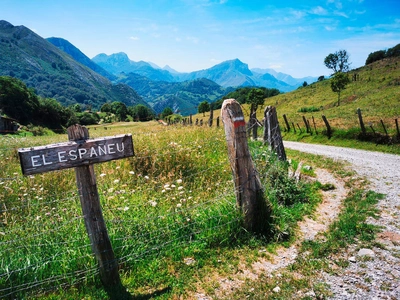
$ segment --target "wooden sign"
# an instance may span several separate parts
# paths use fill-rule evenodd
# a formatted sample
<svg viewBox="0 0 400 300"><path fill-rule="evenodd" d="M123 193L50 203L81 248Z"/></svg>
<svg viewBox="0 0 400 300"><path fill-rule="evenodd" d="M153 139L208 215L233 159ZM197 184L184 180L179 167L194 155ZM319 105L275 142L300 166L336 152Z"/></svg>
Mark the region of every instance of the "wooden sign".
<svg viewBox="0 0 400 300"><path fill-rule="evenodd" d="M117 136L78 141L73 141L62 143L36 147L18 149L22 171L24 175L29 175L70 168L118 159L129 157L134 155L132 136L129 134Z"/></svg>
<svg viewBox="0 0 400 300"><path fill-rule="evenodd" d="M100 279L106 291L111 299L132 299L132 297L122 284L118 272L118 262L115 258L114 254L102 213L93 164L128 157L134 155L133 144L131 135L123 135L93 139L89 140L89 132L87 128L79 125L74 125L67 128L69 142L29 148L23 148L18 150L22 169L24 175L28 175L75 167L76 179L86 229L91 243L92 251L98 263L99 269Z"/></svg>

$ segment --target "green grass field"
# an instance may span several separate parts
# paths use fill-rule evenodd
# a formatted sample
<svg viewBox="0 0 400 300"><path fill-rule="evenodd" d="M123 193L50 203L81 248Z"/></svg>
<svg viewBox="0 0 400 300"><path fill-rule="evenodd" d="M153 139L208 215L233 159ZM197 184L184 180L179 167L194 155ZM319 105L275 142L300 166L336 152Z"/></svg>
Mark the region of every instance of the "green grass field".
<svg viewBox="0 0 400 300"><path fill-rule="evenodd" d="M138 299L191 299L200 290L214 297L220 278L229 278L261 257L266 257L280 245L289 246L296 240L297 222L306 215L310 215L321 200L320 189L325 188L317 182L309 181L298 184L287 176L286 165L278 162L265 145L258 141L249 141L250 150L272 209L269 235L257 236L244 230L241 215L236 207L235 192L228 159L223 128L173 125L163 126L154 121L145 123L120 123L89 127L92 138L132 133L135 151L134 157L95 165L98 189L104 217L115 254L118 259L122 281L129 292ZM106 299L107 295L102 287L85 228L73 169L65 170L31 176L22 176L16 149L68 141L66 135L51 134L44 136L0 136L0 299ZM341 106L336 105L337 95L330 91L329 81L324 81L268 99L265 104L277 106L279 118L285 113L291 122L301 124L303 115L317 118L319 128L323 127L320 117L323 113L330 121L335 133L331 139L322 134L283 132L284 139L304 141L399 153L399 144L389 145L358 141L356 108L361 107L366 123L378 129L380 119L385 122L391 135L395 134L394 119L400 115L398 60L378 62L355 72L359 73L359 80L352 82L342 94ZM311 260L300 257L292 267L283 274L282 295L289 296L295 291L313 289L322 297L330 295L325 285L315 285L312 280L319 269L330 270L323 256L343 247L356 238L369 244L372 240L377 228L363 227L366 217L374 214L374 205L380 196L363 192L363 186L351 182L359 188L350 195L338 220L325 235L326 243L305 243L301 250L310 254ZM257 299L274 298L272 291L278 279L268 277L243 284L229 299L250 297ZM286 151L294 169L300 160L314 167L324 167L345 180L353 180L353 175L344 170L339 163L313 156ZM356 202L363 214L355 215L352 210ZM308 176L313 177L313 173L304 171ZM361 232L354 229L365 228Z"/></svg>
<svg viewBox="0 0 400 300"><path fill-rule="evenodd" d="M315 185L303 183L298 185L286 175L285 166L280 165L261 142L250 142L250 148L266 190L266 195L273 206L273 220L270 235L261 237L245 231L242 226L242 217L237 208L232 177L227 155L223 128L167 126L152 122L148 123L124 123L105 126L90 127L91 138L127 133L132 133L135 151L135 157L94 165L103 213L115 254L120 265L120 273L124 285L132 295L155 295L162 300L180 296L189 298L201 284L201 279L210 273L226 274L245 257L250 261L257 259L257 247L268 247L272 249L279 243L289 243L295 239L296 223L306 214L310 214L320 199ZM18 148L51 144L66 141L66 134L38 137L0 137L1 168L0 181L1 190L0 197L0 250L2 258L0 268L0 295L4 298L75 299L101 299L106 297L98 278L98 272L85 229L73 169L64 170L24 177L21 173L17 152ZM290 197L291 205L285 205L285 197Z"/></svg>

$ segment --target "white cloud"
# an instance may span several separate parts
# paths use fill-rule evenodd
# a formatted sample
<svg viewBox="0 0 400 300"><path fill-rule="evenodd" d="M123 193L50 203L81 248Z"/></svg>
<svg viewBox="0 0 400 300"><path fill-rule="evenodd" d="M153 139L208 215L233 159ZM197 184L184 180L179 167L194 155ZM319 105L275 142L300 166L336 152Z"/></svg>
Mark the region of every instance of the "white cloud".
<svg viewBox="0 0 400 300"><path fill-rule="evenodd" d="M185 40L187 40L195 44L198 44L199 43L199 39L195 37L189 36L185 38L187 39Z"/></svg>
<svg viewBox="0 0 400 300"><path fill-rule="evenodd" d="M139 37L135 36L132 36L128 39L136 41L137 40L139 40Z"/></svg>
<svg viewBox="0 0 400 300"><path fill-rule="evenodd" d="M318 7L313 8L311 11L312 14L321 15L327 15L328 11L327 13L327 10L320 6L316 6Z"/></svg>
<svg viewBox="0 0 400 300"><path fill-rule="evenodd" d="M328 31L332 31L336 30L336 27L330 26L325 26L324 28Z"/></svg>

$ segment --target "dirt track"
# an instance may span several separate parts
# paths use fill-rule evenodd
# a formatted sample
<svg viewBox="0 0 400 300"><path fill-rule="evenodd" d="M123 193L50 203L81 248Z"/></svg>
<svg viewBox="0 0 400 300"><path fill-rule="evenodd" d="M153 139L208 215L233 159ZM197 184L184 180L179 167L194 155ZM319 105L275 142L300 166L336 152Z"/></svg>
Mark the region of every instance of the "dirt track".
<svg viewBox="0 0 400 300"><path fill-rule="evenodd" d="M321 279L329 284L334 295L333 299L400 299L400 156L396 155L353 149L293 142L285 142L285 147L303 152L326 156L336 160L343 160L349 162L352 168L361 176L366 178L370 183L370 189L387 196L379 202L378 207L380 211L379 219L370 218L367 222L383 227L382 233L378 237L377 241L386 247L381 248L368 249L369 260L361 259L359 250L355 244L346 252L341 255L350 261L350 265L336 276L325 274Z"/></svg>

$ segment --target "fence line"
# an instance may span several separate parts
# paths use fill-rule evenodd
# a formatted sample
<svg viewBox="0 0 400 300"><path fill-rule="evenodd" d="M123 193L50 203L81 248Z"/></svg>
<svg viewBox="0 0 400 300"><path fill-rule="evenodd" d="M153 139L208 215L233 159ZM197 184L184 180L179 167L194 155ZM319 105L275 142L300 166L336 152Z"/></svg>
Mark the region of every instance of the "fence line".
<svg viewBox="0 0 400 300"><path fill-rule="evenodd" d="M116 259L121 264L134 262L173 244L191 242L206 241L216 237L221 234L219 230L224 230L228 227L238 224L241 220L241 216L237 214L234 198L235 192L241 189L241 185L234 190L232 180L223 184L223 191L208 200L180 207L176 207L171 204L171 210L158 215L149 213L145 218L141 217L141 223L134 219L123 219L118 211L112 211L113 206L106 199L109 186L102 185L100 180L103 196L103 206L113 218L106 218L106 223L112 226L112 242L117 244L114 249L124 255ZM80 216L66 222L59 223L54 227L37 234L11 240L0 243L1 253L11 253L16 250L22 249L28 252L32 249L53 246L66 246L65 251L75 250L90 247L87 242L87 237L78 238L67 241L55 242L57 236L46 244L40 238L45 240L46 234L55 233L78 221L80 230L83 231L83 221L85 216ZM34 281L13 285L14 280L9 281L11 287L4 287L0 280L0 297L7 297L32 290L39 289L39 293L61 286L70 286L80 281L87 280L98 274L98 267L92 267L93 260L89 260L91 264L84 269L69 272L44 278L39 277ZM228 218L225 212L220 211L216 214L207 214L208 217L201 220L194 216L190 222L171 226L165 233L161 227L157 231L145 232L140 235L128 234L133 230L125 225L139 225L145 223L156 223L162 218L170 218L193 214L198 210L210 210L214 209L215 204L222 204L230 207L229 211L234 215ZM26 208L38 209L42 205L50 207L54 204L63 204L68 201L76 202L75 208L79 207L77 202L78 196L59 198L41 202L36 199L24 199L20 206L2 208L0 214L13 214ZM0 268L0 279L23 272L33 272L43 266L50 267L58 263L63 262L62 258L54 260L55 257L50 255L27 266L14 269L4 271ZM194 150L204 151L204 147L200 150L197 145L190 147L184 144L181 149L170 147L175 151L163 154L137 156L132 159L133 161L155 157L155 159L184 152L190 153ZM182 178L178 174L172 182L180 179L184 182L203 175L211 170L225 166L228 167L228 157L226 160L218 162L197 172L188 174ZM125 243L133 239L139 240L144 238L150 234L157 243L146 245L139 253L131 252L126 254L127 249L132 249L132 245ZM168 200L166 196L159 192L165 186L160 182L148 187L140 192L155 192L147 200L155 199ZM12 181L21 181L21 184L31 184L46 180L47 175L26 177L21 176L14 179L6 179ZM8 231L0 226L0 237L9 236L16 232L18 228ZM119 189L123 185L132 183L131 177L126 177L117 184L115 189ZM92 256L89 250L86 254L72 258L75 262ZM213 141L208 144L212 147L223 145L224 139L221 132L221 141ZM132 202L128 207L135 210L144 204L139 203L134 206ZM135 176L134 184L141 180L145 180L143 176ZM25 243L28 239L38 239L36 244ZM134 190L121 194L125 196L135 194ZM21 219L22 221L35 217L29 215ZM43 196L47 198L57 197L57 194ZM177 235L180 231L189 232L183 235ZM0 154L8 152L0 148ZM126 170L122 175L128 175L130 171ZM127 233L122 237L116 233ZM171 192L178 193L178 187ZM124 224L122 228L115 225ZM150 210L152 205L147 202ZM173 237L167 240L163 237ZM15 151L15 147L8 150ZM155 133L149 133L148 137ZM205 222L206 226L200 226ZM56 284L53 288L50 284ZM195 240L191 239L196 236Z"/></svg>

